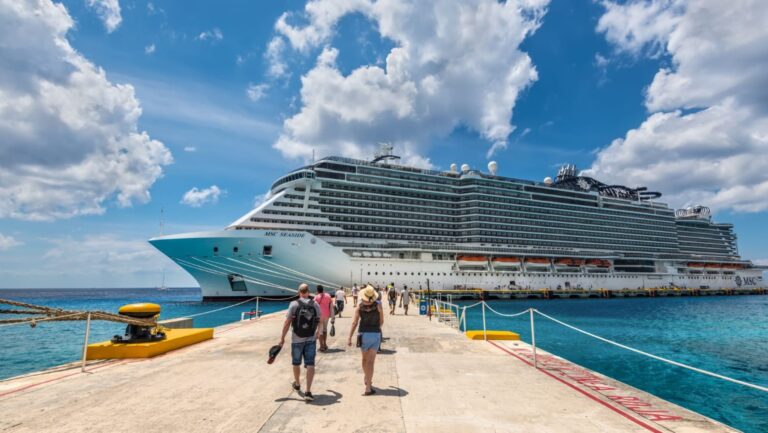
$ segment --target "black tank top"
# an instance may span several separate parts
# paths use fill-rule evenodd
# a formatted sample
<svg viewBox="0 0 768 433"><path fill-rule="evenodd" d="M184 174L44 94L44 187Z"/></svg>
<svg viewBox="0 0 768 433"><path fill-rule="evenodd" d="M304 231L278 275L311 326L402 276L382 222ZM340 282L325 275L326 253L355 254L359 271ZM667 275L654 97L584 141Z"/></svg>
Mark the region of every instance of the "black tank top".
<svg viewBox="0 0 768 433"><path fill-rule="evenodd" d="M360 314L359 331L360 333L367 332L381 333L380 315L377 307L378 303L374 303L368 306L361 304L359 308Z"/></svg>

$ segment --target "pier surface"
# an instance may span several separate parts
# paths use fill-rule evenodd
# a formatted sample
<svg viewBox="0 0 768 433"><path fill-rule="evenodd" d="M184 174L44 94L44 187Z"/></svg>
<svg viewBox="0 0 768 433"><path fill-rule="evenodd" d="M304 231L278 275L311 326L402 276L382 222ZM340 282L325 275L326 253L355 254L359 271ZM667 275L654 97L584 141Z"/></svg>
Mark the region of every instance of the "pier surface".
<svg viewBox="0 0 768 433"><path fill-rule="evenodd" d="M330 352L318 354L313 403L307 403L289 386L292 379L288 344L272 366L266 363L268 348L277 342L285 313L276 313L257 320L217 327L215 339L148 360L114 360L88 364L88 373L81 373L77 364L0 382L0 432L245 432L441 432L724 432L737 431L693 412L553 356L539 352L540 369L532 368L530 346L516 341L471 341L447 325L415 315L385 316L383 353L377 357L374 379L375 395L364 397L359 349L345 346L350 324L349 315L336 321L336 337L329 337Z"/></svg>

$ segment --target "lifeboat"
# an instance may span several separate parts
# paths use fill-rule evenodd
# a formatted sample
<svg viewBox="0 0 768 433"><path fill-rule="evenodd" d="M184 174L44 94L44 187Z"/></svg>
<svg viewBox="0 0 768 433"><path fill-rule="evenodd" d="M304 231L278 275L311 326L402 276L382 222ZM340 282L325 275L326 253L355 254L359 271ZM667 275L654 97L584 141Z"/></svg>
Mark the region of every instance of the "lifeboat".
<svg viewBox="0 0 768 433"><path fill-rule="evenodd" d="M611 264L609 260L603 259L590 259L586 261L586 266L590 267L603 268L610 268Z"/></svg>
<svg viewBox="0 0 768 433"><path fill-rule="evenodd" d="M479 256L459 255L457 258L458 267L463 268L473 268L477 269L480 268L484 269L487 268L488 260L485 256Z"/></svg>
<svg viewBox="0 0 768 433"><path fill-rule="evenodd" d="M584 260L580 259L566 258L559 258L554 260L554 264L558 267L573 267L578 268L584 264Z"/></svg>
<svg viewBox="0 0 768 433"><path fill-rule="evenodd" d="M704 266L708 269L719 269L723 266L721 264L717 263L708 263Z"/></svg>
<svg viewBox="0 0 768 433"><path fill-rule="evenodd" d="M525 265L527 270L545 270L549 268L551 263L549 258L528 257L524 259Z"/></svg>
<svg viewBox="0 0 768 433"><path fill-rule="evenodd" d="M722 268L725 269L743 269L744 267L744 265L743 264L735 263L724 263L726 264L722 264Z"/></svg>
<svg viewBox="0 0 768 433"><path fill-rule="evenodd" d="M499 269L518 268L521 266L521 262L520 258L516 257L494 257L491 261L493 265L494 269Z"/></svg>
<svg viewBox="0 0 768 433"><path fill-rule="evenodd" d="M700 269L704 267L705 266L704 263L696 262L690 262L686 265L690 268L696 268Z"/></svg>

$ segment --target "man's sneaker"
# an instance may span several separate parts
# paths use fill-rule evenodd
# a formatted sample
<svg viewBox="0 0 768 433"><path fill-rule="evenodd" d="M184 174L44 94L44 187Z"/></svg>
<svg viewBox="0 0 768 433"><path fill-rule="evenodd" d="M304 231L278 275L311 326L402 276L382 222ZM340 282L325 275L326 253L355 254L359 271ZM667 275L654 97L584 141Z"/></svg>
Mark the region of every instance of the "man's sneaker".
<svg viewBox="0 0 768 433"><path fill-rule="evenodd" d="M304 393L304 400L308 402L310 402L314 400L314 397L311 392L308 391Z"/></svg>
<svg viewBox="0 0 768 433"><path fill-rule="evenodd" d="M300 391L300 385L298 383L294 382L292 382L292 386L293 390L298 391Z"/></svg>

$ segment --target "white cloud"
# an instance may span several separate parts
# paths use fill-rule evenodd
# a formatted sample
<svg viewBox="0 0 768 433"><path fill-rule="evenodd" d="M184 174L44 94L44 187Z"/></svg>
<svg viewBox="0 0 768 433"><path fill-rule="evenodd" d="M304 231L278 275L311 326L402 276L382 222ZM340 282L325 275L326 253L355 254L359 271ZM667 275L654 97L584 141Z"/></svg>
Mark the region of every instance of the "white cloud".
<svg viewBox="0 0 768 433"><path fill-rule="evenodd" d="M23 242L17 241L14 237L0 233L0 251L8 250L9 249L23 244Z"/></svg>
<svg viewBox="0 0 768 433"><path fill-rule="evenodd" d="M271 69L281 72L283 46L287 41L293 49L305 54L324 46L315 66L302 77L301 98L302 106L298 113L285 120L282 133L274 146L288 157L308 159L315 148L319 156L338 154L355 157L370 157L377 141L394 143L409 162L430 166L430 162L421 155L432 139L448 135L458 126L468 126L492 144L489 154L506 146L507 138L514 128L510 123L514 106L521 91L537 79L537 74L529 56L519 50L521 42L538 28L548 0L475 1L449 0L436 3L411 0L372 1L368 0L319 0L308 2L301 17L284 13L274 25L277 33L266 50ZM395 44L386 57L385 66L364 65L344 75L336 65L337 49L328 45L332 41L338 20L353 13L364 14L383 37ZM289 22L304 18L308 24L294 26Z"/></svg>
<svg viewBox="0 0 768 433"><path fill-rule="evenodd" d="M273 37L268 44L264 55L269 64L268 73L271 76L276 78L283 77L288 75L288 69L287 65L283 59L283 52L285 49L285 42L283 38L279 37Z"/></svg>
<svg viewBox="0 0 768 433"><path fill-rule="evenodd" d="M194 187L185 193L180 203L188 205L192 207L200 207L207 203L216 203L223 192L218 186L214 185L204 189L199 189Z"/></svg>
<svg viewBox="0 0 768 433"><path fill-rule="evenodd" d="M198 149L194 146L186 146L182 149L186 152L190 152L190 153L198 151L196 150Z"/></svg>
<svg viewBox="0 0 768 433"><path fill-rule="evenodd" d="M726 14L718 0L682 1L631 1L625 4L605 3L606 13L600 20L598 27L619 52L653 54L655 50L661 50L671 57L672 66L660 68L646 92L645 103L651 114L641 125L599 151L589 173L610 182L647 185L668 192L667 200L677 207L701 202L715 208L749 212L768 210L768 115L768 25L768 2L737 0L729 2ZM647 27L648 22L656 22L652 28Z"/></svg>
<svg viewBox="0 0 768 433"><path fill-rule="evenodd" d="M0 191L0 217L36 220L47 220L105 212L104 203L115 199L121 207L150 200L149 188L162 175L162 166L172 162L171 154L165 146L137 128L142 111L131 85L110 83L102 69L94 65L70 46L65 34L75 25L63 5L46 0L17 2L0 0L0 103Z"/></svg>
<svg viewBox="0 0 768 433"><path fill-rule="evenodd" d="M214 27L213 29L204 31L199 34L196 39L203 41L207 41L209 40L214 42L223 40L223 34L218 27Z"/></svg>
<svg viewBox="0 0 768 433"><path fill-rule="evenodd" d="M264 83L256 85L256 84L249 83L248 87L246 89L246 94L249 99L254 102L258 101L266 95L266 91L269 89L269 85Z"/></svg>
<svg viewBox="0 0 768 433"><path fill-rule="evenodd" d="M145 50L145 54L151 54L155 53L156 49L156 47L154 43L151 44L145 47L144 52Z"/></svg>
<svg viewBox="0 0 768 433"><path fill-rule="evenodd" d="M96 11L97 14L103 22L107 32L111 33L120 25L122 21L120 5L118 0L86 0L87 5Z"/></svg>

